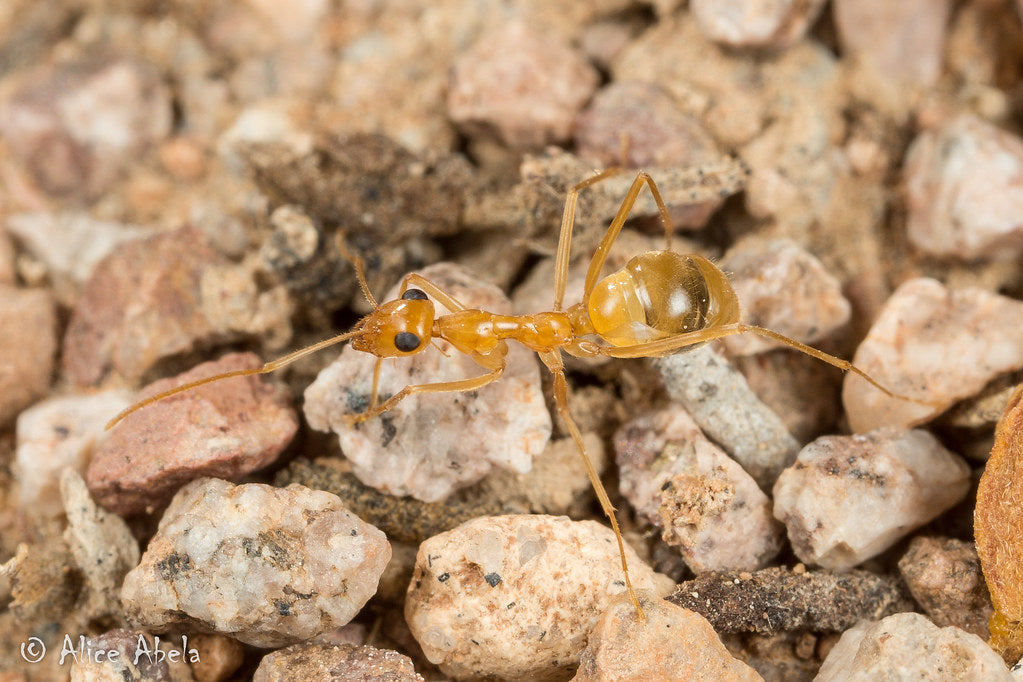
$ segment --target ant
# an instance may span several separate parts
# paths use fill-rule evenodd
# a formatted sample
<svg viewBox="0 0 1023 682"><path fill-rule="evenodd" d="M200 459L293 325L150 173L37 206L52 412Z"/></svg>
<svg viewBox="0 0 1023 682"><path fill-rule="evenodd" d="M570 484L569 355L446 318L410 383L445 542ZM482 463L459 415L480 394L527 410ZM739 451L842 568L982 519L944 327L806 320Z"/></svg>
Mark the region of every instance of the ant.
<svg viewBox="0 0 1023 682"><path fill-rule="evenodd" d="M765 328L740 323L738 299L725 273L703 256L679 254L669 248L674 227L655 180L646 172L639 172L590 260L581 301L566 308L563 301L567 283L570 249L578 194L583 190L622 171L612 167L572 186L567 193L555 261L554 298L551 311L514 316L467 308L421 275L409 274L403 279L397 299L379 304L369 290L362 260L351 256L361 290L374 309L351 330L293 352L257 368L225 372L173 388L129 406L107 424L108 429L136 410L169 397L221 379L270 373L316 351L349 340L353 348L376 356L370 405L365 412L349 417L354 424L384 413L412 394L475 390L500 379L506 367L507 340L515 340L535 352L553 375L554 403L582 457L591 484L616 536L626 588L641 618L643 613L631 583L622 537L610 499L586 451L580 431L571 415L562 351L577 357L639 358L664 356L733 334L752 333L765 336L836 367L857 374L888 396L913 400L895 394L849 362ZM378 404L377 391L383 359L415 355L428 347L433 339L443 339L476 362L486 372L476 377L438 383L410 385ZM644 185L650 188L666 233L667 249L639 254L618 271L601 279L604 264ZM452 312L437 316L434 300Z"/></svg>

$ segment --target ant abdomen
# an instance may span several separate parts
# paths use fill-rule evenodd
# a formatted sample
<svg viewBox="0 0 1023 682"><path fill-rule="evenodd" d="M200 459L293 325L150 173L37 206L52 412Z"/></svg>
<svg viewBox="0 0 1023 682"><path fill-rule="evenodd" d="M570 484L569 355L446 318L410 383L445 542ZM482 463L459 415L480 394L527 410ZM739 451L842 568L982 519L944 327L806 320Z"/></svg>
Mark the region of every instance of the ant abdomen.
<svg viewBox="0 0 1023 682"><path fill-rule="evenodd" d="M623 268L599 281L585 304L595 332L611 345L622 347L703 329L709 326L737 322L739 315L738 302L730 284L722 271L705 258L694 255L684 255L671 251L650 251L632 258Z"/></svg>

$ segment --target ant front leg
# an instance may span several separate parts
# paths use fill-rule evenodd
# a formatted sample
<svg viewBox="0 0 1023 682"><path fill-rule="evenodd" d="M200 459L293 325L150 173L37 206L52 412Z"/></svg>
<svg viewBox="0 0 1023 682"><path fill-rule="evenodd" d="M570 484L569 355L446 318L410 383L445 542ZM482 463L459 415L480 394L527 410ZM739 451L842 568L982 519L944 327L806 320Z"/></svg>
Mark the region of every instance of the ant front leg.
<svg viewBox="0 0 1023 682"><path fill-rule="evenodd" d="M451 392L462 392L476 390L496 381L501 377L504 372L506 364L504 357L474 356L473 360L490 371L482 375L461 380L426 384L420 384L407 386L381 403L376 405L372 403L366 411L359 414L346 416L345 420L350 424L358 424L389 410L406 398L413 395L421 394ZM373 391L376 392L377 377L375 372ZM382 361L377 360L377 368Z"/></svg>

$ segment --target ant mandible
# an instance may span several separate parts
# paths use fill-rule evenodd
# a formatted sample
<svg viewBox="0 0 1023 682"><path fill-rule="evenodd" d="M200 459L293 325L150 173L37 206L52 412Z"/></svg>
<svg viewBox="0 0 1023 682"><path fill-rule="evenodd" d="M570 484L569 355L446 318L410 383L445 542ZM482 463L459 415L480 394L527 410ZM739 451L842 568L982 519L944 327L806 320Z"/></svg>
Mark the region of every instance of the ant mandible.
<svg viewBox="0 0 1023 682"><path fill-rule="evenodd" d="M639 614L643 613L631 583L622 537L610 499L587 453L580 431L571 415L562 352L579 357L639 358L663 356L725 336L749 332L768 337L841 369L854 372L887 395L900 398L851 363L764 328L740 323L738 299L726 275L708 259L697 255L683 255L669 249L673 225L656 183L647 172L639 172L588 264L582 301L565 309L563 305L578 192L622 171L613 167L570 187L566 198L555 262L554 297L552 311L523 315L501 315L477 309L469 309L422 276L412 273L403 278L398 298L379 305L368 288L361 258L352 258L359 284L373 311L359 321L352 330L314 344L252 369L234 370L181 385L131 405L107 423L108 430L131 413L160 400L223 379L269 373L321 349L349 340L354 349L376 355L369 409L349 419L358 423L387 411L409 395L478 389L499 379L505 370L508 340L515 340L535 352L553 375L554 403L579 451L592 487L617 539L626 588ZM377 391L383 359L413 355L429 347L432 339L443 339L487 371L483 375L454 381L408 386L378 404ZM616 273L600 278L606 260L644 184L650 188L668 239L667 249L638 254ZM452 312L438 317L432 298Z"/></svg>

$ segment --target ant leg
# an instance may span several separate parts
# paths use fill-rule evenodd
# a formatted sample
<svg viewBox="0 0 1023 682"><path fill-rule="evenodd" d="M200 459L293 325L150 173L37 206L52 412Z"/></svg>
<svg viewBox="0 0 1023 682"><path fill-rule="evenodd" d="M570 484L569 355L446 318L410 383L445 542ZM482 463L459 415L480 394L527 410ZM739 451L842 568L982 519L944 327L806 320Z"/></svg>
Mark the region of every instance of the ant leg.
<svg viewBox="0 0 1023 682"><path fill-rule="evenodd" d="M557 408L572 437L583 460L590 483L596 494L602 509L609 520L617 541L626 586L630 597L641 619L645 620L645 616L631 583L626 557L624 542L615 514L615 510L586 450L580 431L571 416L567 393L567 381L565 377L562 359L558 350L540 354L541 359L554 375L554 395Z"/></svg>
<svg viewBox="0 0 1023 682"><path fill-rule="evenodd" d="M622 172L620 168L610 168L580 182L570 188L567 194L559 235L559 239L555 261L555 291L553 311L561 311L567 282L568 269L577 200L579 192L583 189Z"/></svg>
<svg viewBox="0 0 1023 682"><path fill-rule="evenodd" d="M741 323L735 323L679 334L652 341L624 347L600 346L596 344L588 345L585 350L594 352L599 355L621 358L656 357L667 355L684 348L727 336L744 333L754 333L780 342L796 350L833 366L843 371L854 373L888 396L906 401L933 407L942 405L936 402L916 398L896 393L881 384L860 368L847 361L768 329Z"/></svg>
<svg viewBox="0 0 1023 682"><path fill-rule="evenodd" d="M129 415L149 405L174 395L186 392L201 386L228 378L250 376L269 373L281 368L305 356L327 347L340 343L361 332L357 330L352 330L316 343L264 364L262 367L242 370L234 370L190 382L162 392L138 402L124 409L109 421L105 426L105 430L109 430Z"/></svg>
<svg viewBox="0 0 1023 682"><path fill-rule="evenodd" d="M505 360L501 357L487 373L479 376L461 380L428 384L420 384L407 386L397 393L378 405L371 405L367 411L356 415L350 415L346 420L351 424L360 423L389 410L396 406L399 402L412 395L429 393L458 392L476 390L496 381L501 377L505 369ZM474 355L473 360L481 361Z"/></svg>
<svg viewBox="0 0 1023 682"><path fill-rule="evenodd" d="M617 238L635 203L644 182L648 185L655 200L662 223L665 227L666 235L670 235L674 231L674 227L663 199L653 179L648 173L641 170L638 174L605 234L595 251L590 263L587 273L582 303L584 308L598 280L612 245Z"/></svg>

